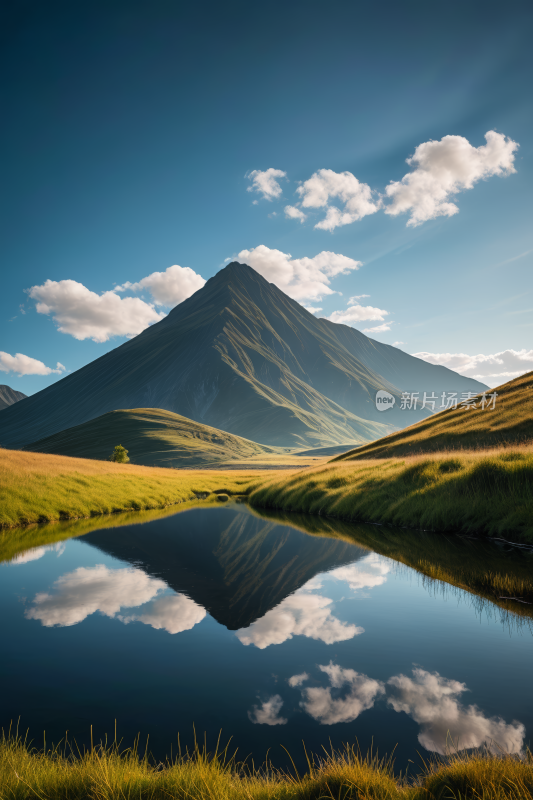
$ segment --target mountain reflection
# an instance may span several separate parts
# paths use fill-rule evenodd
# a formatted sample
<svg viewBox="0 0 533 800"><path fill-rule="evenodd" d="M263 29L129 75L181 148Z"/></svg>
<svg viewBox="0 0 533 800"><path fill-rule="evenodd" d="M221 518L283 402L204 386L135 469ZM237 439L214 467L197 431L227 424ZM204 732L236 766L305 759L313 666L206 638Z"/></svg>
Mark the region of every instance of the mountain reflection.
<svg viewBox="0 0 533 800"><path fill-rule="evenodd" d="M280 629L277 638L283 641L300 631L309 631L311 618L322 621L321 635L333 641L349 638L346 627L332 616L328 608L329 599L292 599L283 607L287 615L284 633L281 633L281 612L268 614L320 573L338 568L346 568L368 555L368 551L345 541L326 537L312 537L298 530L253 516L245 507L234 507L199 509L142 525L92 532L83 537L83 541L124 562L128 562L155 580L162 580L176 593L186 595L228 629L238 631L240 639L244 628L251 641L275 643L274 628ZM262 629L249 630L256 620L267 617Z"/></svg>

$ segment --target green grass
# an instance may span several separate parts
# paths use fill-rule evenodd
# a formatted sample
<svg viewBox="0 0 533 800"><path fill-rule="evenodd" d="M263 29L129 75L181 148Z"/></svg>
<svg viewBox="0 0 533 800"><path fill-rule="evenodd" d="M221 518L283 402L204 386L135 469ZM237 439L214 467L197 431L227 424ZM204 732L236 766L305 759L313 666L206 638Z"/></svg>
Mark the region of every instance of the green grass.
<svg viewBox="0 0 533 800"><path fill-rule="evenodd" d="M227 472L159 469L128 464L119 464L20 451L0 450L0 529L64 519L87 518L122 511L138 511L165 507L195 500L198 494L225 493L230 495L246 493L252 486L259 485L261 479L257 473L234 471Z"/></svg>
<svg viewBox="0 0 533 800"><path fill-rule="evenodd" d="M465 409L460 407L441 412L423 421L339 456L335 460L357 460L373 458L403 457L407 455L506 447L533 442L533 371L496 388L498 395L494 409Z"/></svg>
<svg viewBox="0 0 533 800"><path fill-rule="evenodd" d="M533 543L533 450L530 446L511 450L497 450L484 454L469 453L356 461L337 461L321 467L267 480L256 488L250 487L249 503L254 507L326 515L351 521L385 522L403 526L441 531L457 531L507 537Z"/></svg>
<svg viewBox="0 0 533 800"><path fill-rule="evenodd" d="M422 774L408 780L394 777L392 760L361 756L354 747L347 746L340 752L325 753L318 759L308 759L309 770L304 776L288 775L277 770L269 763L259 770L240 764L225 751L211 754L197 747L193 754L179 757L164 764L156 764L147 756L140 756L136 749L122 751L116 743L109 747L100 745L82 753L69 746L38 751L17 736L4 736L0 743L0 800L123 800L281 800L493 800L526 800L533 797L533 760L528 752L523 758L508 756L496 757L486 753L452 755L449 759L430 763Z"/></svg>

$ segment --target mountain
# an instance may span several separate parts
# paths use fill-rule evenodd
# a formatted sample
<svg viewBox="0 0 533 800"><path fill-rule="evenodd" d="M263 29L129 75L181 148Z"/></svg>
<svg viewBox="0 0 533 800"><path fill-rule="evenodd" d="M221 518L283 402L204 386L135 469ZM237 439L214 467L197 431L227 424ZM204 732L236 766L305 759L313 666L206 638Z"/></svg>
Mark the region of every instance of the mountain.
<svg viewBox="0 0 533 800"><path fill-rule="evenodd" d="M493 409L488 402L483 410L481 406L481 397L473 398L477 408L468 409L460 408L444 411L405 430L383 438L337 457L334 461L413 455L443 451L492 448L533 442L533 372L530 372L492 390L486 395L489 402L492 391L497 393Z"/></svg>
<svg viewBox="0 0 533 800"><path fill-rule="evenodd" d="M0 410L4 409L23 399L27 398L27 396L21 392L14 390L10 387L6 385L0 385Z"/></svg>
<svg viewBox="0 0 533 800"><path fill-rule="evenodd" d="M120 560L143 570L146 574L163 579L174 591L186 594L203 607L220 623L230 630L247 627L305 584L318 573L328 571L335 567L355 562L368 554L368 550L339 539L324 537L313 537L293 528L256 517L243 508L199 509L144 524L92 532L83 536L83 541Z"/></svg>
<svg viewBox="0 0 533 800"><path fill-rule="evenodd" d="M25 449L46 453L101 460L107 459L113 451L115 445L122 443L127 449L132 463L150 466L178 468L191 467L206 467L259 455L283 452L278 448L268 447L190 420L174 413L157 409L132 409L113 411L26 446Z"/></svg>
<svg viewBox="0 0 533 800"><path fill-rule="evenodd" d="M429 412L399 410L400 391L481 391L485 386L442 367L435 366L371 339L360 332L316 317L248 266L233 262L208 281L203 288L172 310L166 318L110 352L26 400L23 411L14 406L0 416L0 446L20 447L114 410L132 408L161 408L244 438L272 446L316 447L353 442L365 443L424 418ZM396 405L385 412L376 411L375 395L382 388L396 397Z"/></svg>

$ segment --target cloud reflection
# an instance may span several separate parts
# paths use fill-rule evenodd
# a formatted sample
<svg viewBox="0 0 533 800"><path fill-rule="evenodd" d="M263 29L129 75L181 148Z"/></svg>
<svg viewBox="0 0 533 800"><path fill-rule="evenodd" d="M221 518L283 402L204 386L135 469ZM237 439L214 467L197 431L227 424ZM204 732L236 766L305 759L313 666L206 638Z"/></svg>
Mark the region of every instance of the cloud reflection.
<svg viewBox="0 0 533 800"><path fill-rule="evenodd" d="M28 563L40 559L48 552L55 551L58 557L65 551L65 543L58 543L51 546L44 546L32 548L21 553L12 558L9 563L11 564L18 565Z"/></svg>
<svg viewBox="0 0 533 800"><path fill-rule="evenodd" d="M159 597L150 604L144 613L120 618L125 623L132 621L139 621L156 629L164 629L169 633L174 634L190 629L203 620L206 615L205 609L186 596L181 594Z"/></svg>
<svg viewBox="0 0 533 800"><path fill-rule="evenodd" d="M461 749L476 748L485 745L495 753L502 749L507 752L516 753L522 750L525 733L525 726L515 720L511 725L499 717L486 717L476 705L463 706L458 699L461 694L468 690L464 683L442 677L438 672L430 673L420 668L414 668L412 678L402 674L392 677L388 682L390 694L387 701L396 711L408 713L421 727L418 739L421 745L430 751L444 754L450 745Z"/></svg>
<svg viewBox="0 0 533 800"><path fill-rule="evenodd" d="M76 625L97 611L111 618L116 617L126 624L133 621L139 621L156 629L163 629L173 634L190 629L207 615L205 610L188 597L178 594L156 597L168 587L164 581L147 575L141 570L136 568L111 569L102 564L89 568L81 567L60 577L54 584L54 593L37 593L32 605L25 613L26 618L40 620L45 627ZM122 609L144 606L141 613L117 616Z"/></svg>
<svg viewBox="0 0 533 800"><path fill-rule="evenodd" d="M328 577L332 577L338 580L346 581L351 589L354 590L379 586L385 583L391 566L376 554L373 553L368 556L355 563L335 569L328 573Z"/></svg>
<svg viewBox="0 0 533 800"><path fill-rule="evenodd" d="M296 635L301 635L330 644L350 639L364 632L363 628L341 621L332 614L329 607L333 601L329 598L305 592L298 592L286 598L276 607L267 612L264 616L248 627L235 632L238 639L245 645L254 644L258 649L263 649L273 644L280 644Z"/></svg>
<svg viewBox="0 0 533 800"><path fill-rule="evenodd" d="M500 717L488 717L475 705L464 706L459 700L460 696L468 690L465 684L418 667L412 670L412 677L401 674L391 677L386 684L350 669L346 669L330 661L329 665L318 665L319 670L327 675L329 686L302 686L310 678L307 673L292 676L288 680L290 687L299 688L301 694L300 707L321 724L328 725L353 721L365 710L372 708L376 700L382 696L394 711L407 713L420 727L418 740L426 750L443 755L451 749L470 749L485 746L495 753L501 752L518 753L524 748L525 726L516 720L508 724Z"/></svg>
<svg viewBox="0 0 533 800"><path fill-rule="evenodd" d="M248 716L252 723L257 724L264 724L272 726L286 724L288 719L278 716L284 701L278 694L272 696L260 706L254 705L252 710L248 711Z"/></svg>
<svg viewBox="0 0 533 800"><path fill-rule="evenodd" d="M302 689L302 700L299 705L311 716L322 724L329 725L346 722L352 722L365 710L372 708L377 697L385 692L384 686L381 682L368 677L351 669L344 669L330 661L329 665L319 665L319 669L328 676L330 685L326 687L307 687ZM344 696L341 695L341 690L345 690Z"/></svg>

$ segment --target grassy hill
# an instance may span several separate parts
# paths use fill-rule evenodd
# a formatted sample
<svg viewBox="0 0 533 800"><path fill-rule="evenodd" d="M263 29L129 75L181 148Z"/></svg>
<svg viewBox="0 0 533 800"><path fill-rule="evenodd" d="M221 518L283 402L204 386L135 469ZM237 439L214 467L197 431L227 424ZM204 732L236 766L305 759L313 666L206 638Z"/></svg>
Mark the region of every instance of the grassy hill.
<svg viewBox="0 0 533 800"><path fill-rule="evenodd" d="M207 426L171 412L159 409L143 408L111 411L93 420L73 427L29 445L25 449L33 451L90 459L106 460L116 444L121 444L128 449L131 462L135 464L173 468L208 467L258 456L283 453L281 449L266 446Z"/></svg>
<svg viewBox="0 0 533 800"><path fill-rule="evenodd" d="M389 435L337 457L333 461L344 461L392 457L461 450L477 450L533 442L533 371L495 388L498 396L493 410L479 408L479 395L477 402L478 408L470 410L460 408L444 411L399 432Z"/></svg>

